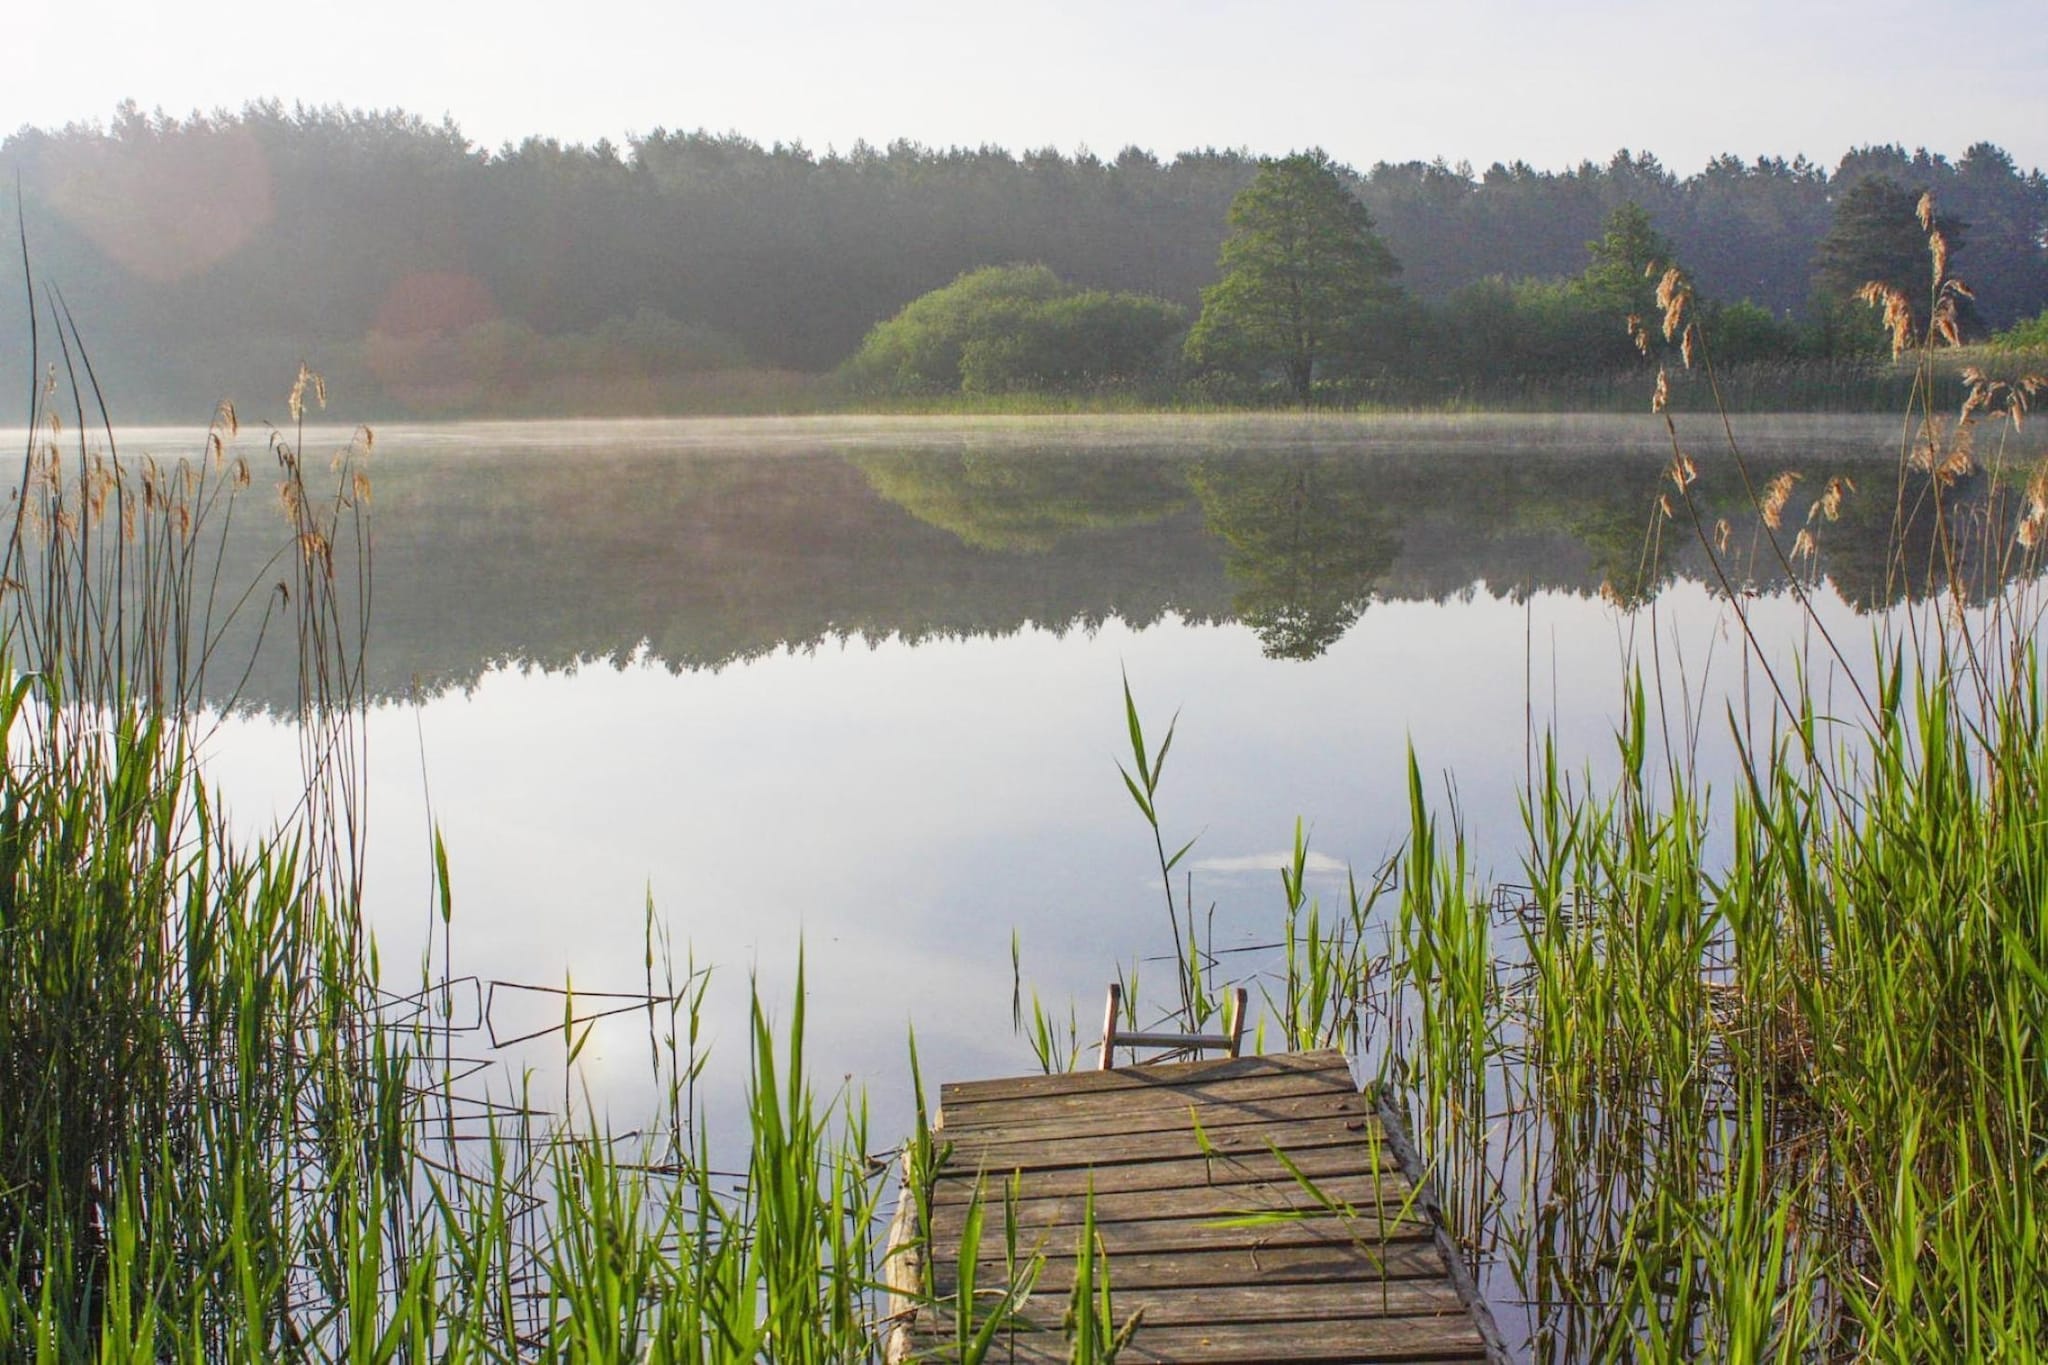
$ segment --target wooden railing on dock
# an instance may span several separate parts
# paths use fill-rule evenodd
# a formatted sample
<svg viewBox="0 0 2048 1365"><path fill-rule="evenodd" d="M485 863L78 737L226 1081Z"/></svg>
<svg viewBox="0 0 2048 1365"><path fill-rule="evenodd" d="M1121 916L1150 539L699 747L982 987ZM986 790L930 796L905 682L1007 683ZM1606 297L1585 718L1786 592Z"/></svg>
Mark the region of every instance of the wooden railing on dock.
<svg viewBox="0 0 2048 1365"><path fill-rule="evenodd" d="M1077 1244L1091 1197L1099 1250L1106 1256L1117 1322L1140 1313L1125 1361L1482 1361L1499 1357L1498 1336L1440 1235L1398 1130L1356 1086L1342 1053L1327 1051L1163 1064L944 1085L934 1136L941 1159L930 1183L929 1276L910 1191L892 1234L895 1329L889 1360L947 1360L953 1336L963 1230L977 1190L987 1219L975 1276L983 1288L1003 1283L1007 1217L1022 1257L1043 1257L1034 1291L988 1356L993 1362L1067 1360L1062 1323L1075 1273Z"/></svg>

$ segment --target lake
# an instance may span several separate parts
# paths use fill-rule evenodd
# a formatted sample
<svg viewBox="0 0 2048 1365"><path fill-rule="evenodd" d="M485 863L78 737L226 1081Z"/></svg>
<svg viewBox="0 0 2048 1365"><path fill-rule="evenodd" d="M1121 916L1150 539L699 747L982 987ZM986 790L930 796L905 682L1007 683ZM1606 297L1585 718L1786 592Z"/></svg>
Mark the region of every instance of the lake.
<svg viewBox="0 0 2048 1365"><path fill-rule="evenodd" d="M366 669L369 833L364 908L394 990L447 970L499 983L488 1021L502 1039L560 1024L561 998L518 986L633 992L644 987L650 917L681 956L714 970L707 1011L710 1122L737 1125L750 979L784 1020L800 951L808 958L809 1058L819 1078L865 1089L882 1143L908 1124L907 1037L913 1026L928 1080L1016 1073L1034 1064L1011 1014L1033 992L1092 1044L1105 984L1136 964L1163 1000L1171 945L1151 837L1116 770L1127 757L1125 679L1155 742L1177 724L1159 806L1169 849L1192 837L1187 885L1228 971L1255 977L1280 924L1279 868L1299 816L1309 828L1311 891L1332 901L1396 852L1408 828L1406 766L1411 748L1440 809L1463 823L1483 882L1518 875L1518 792L1541 734L1553 735L1567 767L1609 771L1624 682L1639 667L1665 699L1654 726L1712 782L1729 772L1729 709L1767 727L1770 700L1739 646L1744 625L1773 656L1807 660L1825 696L1848 696L1878 617L1897 609L1926 530L1899 497L1897 419L1750 418L1735 433L1760 496L1789 472L1774 553L1716 420L1682 419L1678 436L1699 469L1690 511L1669 478L1672 440L1649 415L1634 417L867 419L476 424L381 428L369 459L374 534ZM225 708L208 750L212 772L245 822L260 822L299 789L291 656L270 639ZM558 1031L503 1055L536 1086L630 1128L647 1110L644 1016L603 1022L566 1081ZM271 530L244 516L223 577L263 582ZM431 877L435 825L445 839L455 913L442 943ZM2011 565L1987 551L1956 567L1977 599L1998 592ZM1955 505L2009 543L2012 511L1974 493L1965 483ZM193 434L130 433L127 451L196 452ZM1980 460L2038 461L2041 438L2031 431ZM309 458L349 439L324 429L304 437ZM1897 521L1909 563L1886 558ZM1823 629L1849 662L1829 664Z"/></svg>

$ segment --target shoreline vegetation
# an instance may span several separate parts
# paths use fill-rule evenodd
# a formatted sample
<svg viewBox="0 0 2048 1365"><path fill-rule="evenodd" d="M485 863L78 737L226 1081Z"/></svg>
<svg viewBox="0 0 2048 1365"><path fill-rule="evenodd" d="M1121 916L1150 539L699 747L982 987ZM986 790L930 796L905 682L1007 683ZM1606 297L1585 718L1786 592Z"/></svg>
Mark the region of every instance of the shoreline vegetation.
<svg viewBox="0 0 2048 1365"><path fill-rule="evenodd" d="M1474 378L1396 379L1330 387L1302 406L1279 395L1237 395L1141 384L1045 389L879 393L851 385L840 375L746 368L670 381L581 382L572 377L506 399L487 382L478 383L479 402L425 411L394 409L394 420L534 420L873 416L1008 417L1303 414L1401 415L1641 413L1647 374L1633 366L1608 372L1523 380ZM1790 359L1733 366L1724 376L1721 405L1699 385L1678 383L1672 402L1677 411L1700 413L1892 413L1901 409L1916 387L1915 369L1881 356L1819 360ZM1975 367L2018 376L2048 368L2048 346L2009 348L1986 345L1943 354L1931 377L1945 406L1958 405L1965 394L1964 369Z"/></svg>
<svg viewBox="0 0 2048 1365"><path fill-rule="evenodd" d="M123 105L106 124L15 130L0 140L0 168L31 251L87 335L121 340L97 358L122 422L202 412L221 396L267 392L280 359L304 360L379 420L450 416L730 414L806 411L1034 411L1322 405L1379 410L1628 410L1662 358L1663 341L1633 346L1619 319L1656 312L1648 264L1682 263L1720 348L1722 407L1896 411L1910 382L1890 366L1887 337L1855 292L1874 279L1917 299L1926 270L1913 209L1923 191L1939 198L1952 266L1978 290L1953 323L1991 370L2005 347L2040 350L2048 300L2048 178L1986 142L1953 156L1889 146L1856 147L1830 168L1799 157L1719 158L1687 176L1631 150L1562 170L1415 162L1348 168L1313 150L1276 158L1210 148L1172 156L859 145L842 153L659 128L622 146L533 139L493 150L402 111L287 108L275 102L180 118ZM0 297L0 373L20 371L25 321ZM0 389L0 419L21 420L20 396ZM1678 382L1673 402L1711 409Z"/></svg>
<svg viewBox="0 0 2048 1365"><path fill-rule="evenodd" d="M641 1132L605 1133L488 1078L447 934L459 901L441 858L434 889L443 946L396 992L356 921L363 782L357 724L372 542L364 530L369 436L309 451L302 421L325 394L303 370L283 422L254 455L224 408L201 460L174 468L120 458L93 411L75 325L43 330L76 383L33 413L5 560L0 959L0 1344L25 1360L872 1360L881 1341L882 1220L893 1185L857 1090L820 1095L805 1065L802 977L784 1023L753 1001L744 1175L718 1169L697 1091L704 971L648 920L642 1012L663 1108ZM1908 601L1869 667L1817 628L1794 667L1749 636L1742 592L1722 582L1757 704L1733 724L1742 766L1732 792L1701 789L1660 658L1645 656L1617 717L1618 778L1596 784L1546 741L1525 795L1524 887L1475 885L1461 828L1426 797L1420 759L1410 763L1411 834L1398 858L1327 907L1306 891L1301 826L1277 910L1285 942L1262 987L1269 1042L1350 1047L1427 1144L1455 1233L1504 1298L1524 1300L1532 1359L2032 1359L2047 1345L2048 923L2048 746L2039 652L2048 471L2010 466L2002 450L2048 381L1975 375L1956 409L1938 406L1933 351L1958 308L1931 205L1918 218L1935 263L1927 306L1878 290L1897 354L1914 358L1894 491L1898 524L1926 505L1937 534L1888 552ZM298 641L304 801L271 838L235 838L194 764L224 617L245 612ZM1809 581L1802 536L1840 511L1841 488L1796 489L1727 446L1689 448L1672 425L1661 523L1719 564L1708 486L1740 487L1795 593ZM1177 904L1160 797L1172 731L1152 746L1127 691L1129 787L1157 851L1177 960L1168 991L1126 980L1126 1009L1202 1025L1232 986L1203 947L1191 898ZM974 1211L996 1279L949 1303L964 1360L1001 1359L1006 1311L1031 1282L1035 1258L994 1203ZM204 550L238 506L276 496L288 518L270 592L216 599ZM1113 1259L1091 1238L1061 1347L1079 1361L1111 1358L1134 1325L1116 1311ZM1660 275L1653 326L1687 366L1711 361L1684 274ZM1085 1041L1020 986L1017 1028L1046 1066L1070 1065ZM913 1218L937 1147L922 1086L901 1154ZM604 1009L563 984L560 1047L571 1064ZM1950 516L1955 482L1981 469L1994 493L1984 516ZM1831 664L1871 682L1823 716L1818 680Z"/></svg>
<svg viewBox="0 0 2048 1365"><path fill-rule="evenodd" d="M66 421L54 390L25 448L0 583L0 734L9 746L0 804L0 1353L23 1361L622 1361L855 1360L873 1356L885 1166L874 1163L858 1096L816 1097L803 1064L803 987L781 1026L755 996L744 1182L714 1162L695 1092L706 972L674 956L649 908L645 991L626 1005L559 985L561 1057L572 1066L598 1018L642 1011L660 1106L641 1131L614 1134L532 1095L484 1035L481 987L446 960L454 901L442 855L433 880L441 934L410 985L393 986L358 918L366 763L360 733L371 433L310 445L304 418L324 401L323 382L302 369L283 422L254 451L231 407L217 413L202 457L172 466L120 456L109 428ZM271 833L239 836L199 766L211 711L204 700L222 633L244 614L296 642L302 798ZM216 594L214 554L232 519L281 509L287 525L259 588ZM80 360L77 334L52 319L60 355Z"/></svg>

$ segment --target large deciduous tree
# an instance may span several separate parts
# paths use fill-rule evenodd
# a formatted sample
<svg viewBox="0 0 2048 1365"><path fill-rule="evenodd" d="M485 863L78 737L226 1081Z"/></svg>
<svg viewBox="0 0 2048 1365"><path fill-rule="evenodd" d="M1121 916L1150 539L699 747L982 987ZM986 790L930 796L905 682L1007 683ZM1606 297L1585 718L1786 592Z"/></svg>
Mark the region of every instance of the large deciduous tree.
<svg viewBox="0 0 2048 1365"><path fill-rule="evenodd" d="M1296 401L1308 403L1317 374L1327 367L1359 361L1368 352L1375 323L1395 296L1392 281L1400 265L1377 235L1370 214L1342 183L1331 160L1318 149L1264 162L1254 182L1234 198L1227 216L1229 231L1220 251L1218 283L1203 291L1203 311L1187 342L1187 357L1196 367L1279 370Z"/></svg>
<svg viewBox="0 0 2048 1365"><path fill-rule="evenodd" d="M1185 327L1185 311L1169 301L1132 293L1074 289L1044 266L1019 264L970 270L950 284L916 298L893 317L875 326L843 373L856 384L883 392L980 392L1073 390L1138 382L1162 369L1172 341Z"/></svg>

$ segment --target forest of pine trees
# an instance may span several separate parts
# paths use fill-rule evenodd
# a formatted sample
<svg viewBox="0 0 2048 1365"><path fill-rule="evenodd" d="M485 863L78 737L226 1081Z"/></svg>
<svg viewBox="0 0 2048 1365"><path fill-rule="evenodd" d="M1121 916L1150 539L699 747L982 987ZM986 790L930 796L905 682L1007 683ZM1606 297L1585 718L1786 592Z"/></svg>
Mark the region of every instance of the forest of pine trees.
<svg viewBox="0 0 2048 1365"><path fill-rule="evenodd" d="M1213 283L1231 204L1262 165L1246 151L1190 150L1167 160L1133 147L1114 155L862 144L829 153L701 132L655 131L624 144L474 147L456 127L402 115L266 105L179 120L126 107L106 126L19 130L0 143L0 182L18 183L33 280L59 287L124 417L192 418L223 397L260 397L284 386L302 358L326 372L352 414L676 410L812 404L878 324L971 270L1021 263L1043 266L1073 297L1148 296L1160 305L1119 304L1133 317L1195 319ZM1734 359L1858 356L1878 346L1878 330L1842 290L1843 206L1931 190L1957 244L1951 267L1975 289L1979 338L2048 308L2048 179L1986 143L1954 157L1869 146L1828 167L1804 160L1720 158L1687 177L1631 151L1562 171L1417 163L1336 169L1398 265L1399 337L1338 397L1492 392L1626 360L1620 319L1593 314L1597 244L1632 204L1722 315ZM0 374L27 374L20 289L0 293ZM1165 340L1148 396L1177 393L1179 342ZM1048 360L989 372L1066 377L1072 369ZM1214 396L1259 402L1253 388Z"/></svg>

